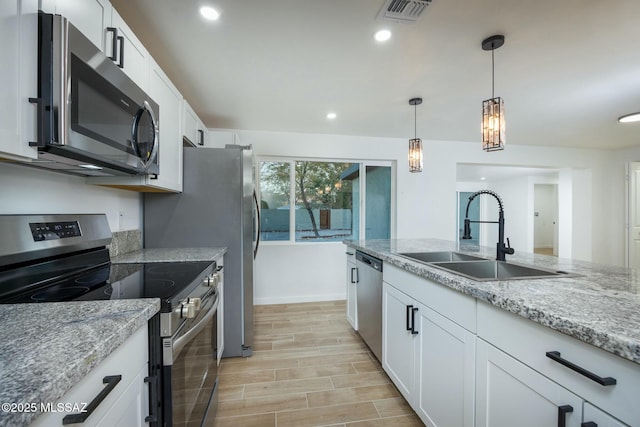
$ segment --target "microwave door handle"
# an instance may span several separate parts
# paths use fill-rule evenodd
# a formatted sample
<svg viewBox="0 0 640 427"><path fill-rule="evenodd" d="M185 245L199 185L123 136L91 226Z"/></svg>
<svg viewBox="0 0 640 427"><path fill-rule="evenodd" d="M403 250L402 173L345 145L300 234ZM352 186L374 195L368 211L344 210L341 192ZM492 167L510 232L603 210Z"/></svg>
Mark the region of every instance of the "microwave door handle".
<svg viewBox="0 0 640 427"><path fill-rule="evenodd" d="M157 156L158 148L158 128L156 118L152 108L148 102L144 101L143 105L134 118L132 130L132 142L131 144L134 151L137 155L145 170L154 162ZM148 156L144 156L143 160L143 153L141 153L138 144L138 140L137 136L140 120L145 111L150 115L153 132L153 142L151 152Z"/></svg>

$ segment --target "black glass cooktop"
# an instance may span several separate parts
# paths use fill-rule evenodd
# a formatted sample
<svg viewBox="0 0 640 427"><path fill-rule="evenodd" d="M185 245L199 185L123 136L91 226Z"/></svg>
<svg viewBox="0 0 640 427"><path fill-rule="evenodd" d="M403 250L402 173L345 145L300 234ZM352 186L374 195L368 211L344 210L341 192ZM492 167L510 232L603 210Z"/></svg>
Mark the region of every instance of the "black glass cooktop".
<svg viewBox="0 0 640 427"><path fill-rule="evenodd" d="M212 262L183 262L177 263L117 264L108 264L46 285L28 289L2 299L1 303L24 303L101 300L115 299L158 298L162 299L162 310L169 309L173 304L173 300L185 297L191 287L198 284L207 273L211 271Z"/></svg>

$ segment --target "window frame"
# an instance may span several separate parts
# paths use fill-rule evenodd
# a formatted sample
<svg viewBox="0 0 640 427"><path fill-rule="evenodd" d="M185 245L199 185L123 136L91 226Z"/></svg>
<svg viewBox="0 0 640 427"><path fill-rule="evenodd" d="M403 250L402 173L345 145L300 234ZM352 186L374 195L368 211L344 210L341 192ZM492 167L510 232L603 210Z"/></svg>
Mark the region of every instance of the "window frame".
<svg viewBox="0 0 640 427"><path fill-rule="evenodd" d="M358 159L336 158L300 157L259 155L255 157L256 165L255 189L260 207L262 203L260 166L262 162L272 162L289 163L290 169L290 189L289 206L295 206L296 193L295 188L295 162L302 161L332 163L350 163L359 164L359 177L366 176L366 167L371 166L391 167L390 239L395 239L396 233L396 179L397 162L392 160L366 160ZM261 240L261 245L271 246L286 245L333 244L343 244L342 241L296 241L295 232L295 209L289 209L289 240ZM362 241L366 230L366 179L359 179L359 189L360 193L359 204L359 225L358 236Z"/></svg>

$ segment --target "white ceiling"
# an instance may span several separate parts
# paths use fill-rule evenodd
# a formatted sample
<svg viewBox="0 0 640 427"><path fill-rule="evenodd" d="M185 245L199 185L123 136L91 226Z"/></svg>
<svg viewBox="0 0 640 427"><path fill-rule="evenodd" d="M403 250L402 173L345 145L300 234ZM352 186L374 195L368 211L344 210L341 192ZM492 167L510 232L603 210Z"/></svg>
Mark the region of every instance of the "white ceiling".
<svg viewBox="0 0 640 427"><path fill-rule="evenodd" d="M505 34L506 44L495 52L495 94L504 98L507 116L507 144L614 148L640 145L640 123L622 125L616 121L619 116L640 110L640 0L435 0L415 25L376 21L382 0L111 0L116 7L208 127L411 138L414 132L414 112L407 100L420 95L425 102L417 108L417 133L422 139L479 141L481 100L491 98L491 53L481 49L481 40L494 34ZM198 14L199 7L207 1L222 13L218 22L205 22ZM382 27L393 31L392 39L383 45L373 41L373 33ZM325 116L328 111L336 111L338 118L330 122Z"/></svg>

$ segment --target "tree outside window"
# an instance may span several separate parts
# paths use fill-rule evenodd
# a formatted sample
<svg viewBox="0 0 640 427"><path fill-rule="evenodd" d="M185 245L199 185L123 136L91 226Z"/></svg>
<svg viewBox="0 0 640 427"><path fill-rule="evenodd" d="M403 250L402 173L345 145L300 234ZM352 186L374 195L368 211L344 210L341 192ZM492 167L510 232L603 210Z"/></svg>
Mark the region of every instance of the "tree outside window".
<svg viewBox="0 0 640 427"><path fill-rule="evenodd" d="M290 207L291 194L294 196L294 222L295 241L339 241L350 238L353 234L352 180L343 180L343 174L355 165L350 163L307 161L283 162L271 162L265 161L260 163L260 173L262 208L261 239L266 240L290 240ZM294 184L290 179L292 171Z"/></svg>

